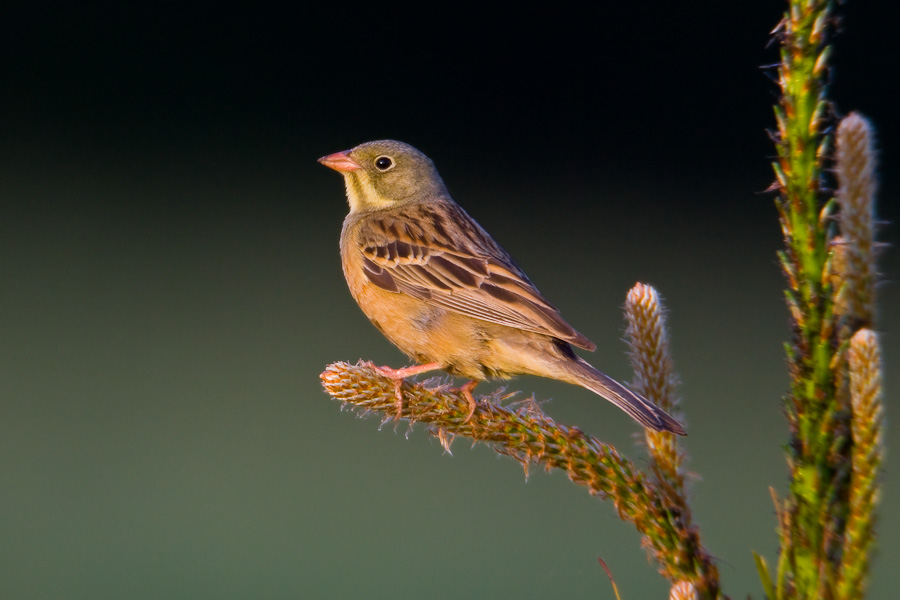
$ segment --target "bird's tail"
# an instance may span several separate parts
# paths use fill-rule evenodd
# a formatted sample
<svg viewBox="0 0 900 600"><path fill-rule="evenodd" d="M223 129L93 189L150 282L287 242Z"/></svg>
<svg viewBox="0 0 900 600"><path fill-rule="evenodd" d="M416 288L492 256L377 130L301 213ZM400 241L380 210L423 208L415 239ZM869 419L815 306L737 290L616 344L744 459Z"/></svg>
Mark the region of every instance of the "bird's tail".
<svg viewBox="0 0 900 600"><path fill-rule="evenodd" d="M568 361L566 369L573 378L572 382L588 389L608 400L617 406L646 428L658 431L666 431L681 435L686 435L684 428L678 421L646 399L599 371L581 358L577 357L572 361Z"/></svg>

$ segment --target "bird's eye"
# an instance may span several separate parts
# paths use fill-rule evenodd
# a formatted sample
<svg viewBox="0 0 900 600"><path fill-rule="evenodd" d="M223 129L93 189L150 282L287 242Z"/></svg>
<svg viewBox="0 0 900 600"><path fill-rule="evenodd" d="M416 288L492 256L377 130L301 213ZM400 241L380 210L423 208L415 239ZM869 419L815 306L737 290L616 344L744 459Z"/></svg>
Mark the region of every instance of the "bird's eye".
<svg viewBox="0 0 900 600"><path fill-rule="evenodd" d="M383 172L388 170L394 166L394 162L390 157L386 156L380 156L375 159L374 164L378 170Z"/></svg>

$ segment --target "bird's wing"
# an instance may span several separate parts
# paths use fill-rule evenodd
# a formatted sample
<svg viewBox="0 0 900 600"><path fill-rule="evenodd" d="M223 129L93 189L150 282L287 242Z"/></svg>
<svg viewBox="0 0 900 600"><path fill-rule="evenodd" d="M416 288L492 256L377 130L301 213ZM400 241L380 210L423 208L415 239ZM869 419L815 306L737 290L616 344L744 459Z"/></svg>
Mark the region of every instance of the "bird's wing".
<svg viewBox="0 0 900 600"><path fill-rule="evenodd" d="M373 284L388 291L407 294L430 304L478 319L558 338L581 348L595 350L595 344L565 321L557 308L547 301L505 251L466 213L457 204L443 201L439 203L413 204L392 211L370 214L360 227L359 246L364 258L364 273Z"/></svg>

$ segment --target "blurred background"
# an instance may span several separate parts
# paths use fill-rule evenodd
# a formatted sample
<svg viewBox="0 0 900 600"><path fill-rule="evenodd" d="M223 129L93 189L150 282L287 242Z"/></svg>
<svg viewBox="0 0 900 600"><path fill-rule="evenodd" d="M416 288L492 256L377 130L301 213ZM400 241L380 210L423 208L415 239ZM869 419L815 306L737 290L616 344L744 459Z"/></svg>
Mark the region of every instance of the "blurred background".
<svg viewBox="0 0 900 600"><path fill-rule="evenodd" d="M561 5L492 13L431 4L414 13L383 3L286 8L263 3L134 7L62 2L3 5L0 18L0 598L305 598L613 597L597 557L607 562L624 598L666 597L667 586L614 509L555 473L533 472L527 481L517 463L459 440L450 456L421 429L357 419L323 394L317 376L329 362L363 358L398 367L407 361L368 323L347 292L339 264L338 237L346 206L341 179L314 159L372 139L401 138L432 157L457 201L505 246L570 322L599 344L590 361L621 381L631 377L622 339L624 294L637 280L655 285L667 301L674 357L683 383L695 516L709 550L718 557L725 593L762 598L750 551L775 558L776 536L769 486L784 492L786 424L780 406L788 383L782 344L789 332L775 254L781 243L770 185L775 87L761 66L778 61L768 37L784 9L780 1L599 3L577 10ZM874 120L881 149L880 215L886 220L880 324L884 343L889 448L898 446L896 369L900 350L898 215L900 135L895 100L897 37L885 1L845 4L834 52L833 96L841 113L857 110ZM545 400L550 416L585 429L643 465L634 422L586 390L523 377L509 386ZM871 597L889 597L899 584L900 482L889 450Z"/></svg>

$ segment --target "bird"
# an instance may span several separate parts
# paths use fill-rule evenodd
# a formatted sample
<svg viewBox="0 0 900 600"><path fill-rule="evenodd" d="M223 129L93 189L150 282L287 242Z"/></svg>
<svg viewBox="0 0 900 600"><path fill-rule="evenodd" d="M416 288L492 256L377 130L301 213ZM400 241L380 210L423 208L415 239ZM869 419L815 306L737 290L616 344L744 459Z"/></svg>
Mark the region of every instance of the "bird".
<svg viewBox="0 0 900 600"><path fill-rule="evenodd" d="M643 397L595 368L575 353L572 346L593 352L597 345L572 327L542 294L508 253L453 199L430 158L412 146L392 139L363 143L351 149L321 157L317 161L343 175L349 209L340 235L340 252L343 271L351 294L365 315L384 336L418 364L400 369L373 366L379 374L394 380L399 415L402 408L401 382L409 376L440 369L470 381L460 388L470 406L467 422L478 405L471 392L479 382L490 379L507 379L524 373L582 386L616 405L647 429L686 435L680 422Z"/></svg>

